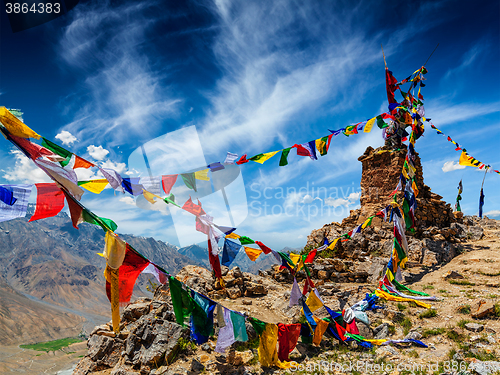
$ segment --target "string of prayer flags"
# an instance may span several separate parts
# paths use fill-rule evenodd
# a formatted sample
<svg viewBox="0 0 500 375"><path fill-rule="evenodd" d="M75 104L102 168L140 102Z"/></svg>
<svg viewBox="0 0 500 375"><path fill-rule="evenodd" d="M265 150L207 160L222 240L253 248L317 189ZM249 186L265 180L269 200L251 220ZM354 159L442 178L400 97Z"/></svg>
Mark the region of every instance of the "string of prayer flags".
<svg viewBox="0 0 500 375"><path fill-rule="evenodd" d="M251 261L256 261L262 252L262 250L244 246L244 248L245 252Z"/></svg>
<svg viewBox="0 0 500 375"><path fill-rule="evenodd" d="M263 153L256 155L248 159L249 160L262 164L266 161L270 159L272 157L277 153L280 151L272 151L274 152Z"/></svg>
<svg viewBox="0 0 500 375"><path fill-rule="evenodd" d="M2 106L0 109L0 120L1 124L5 127L10 134L18 137L25 138L31 138L40 139L40 135L39 135L27 126L19 119L9 111L6 107Z"/></svg>
<svg viewBox="0 0 500 375"><path fill-rule="evenodd" d="M222 257L222 265L229 267L234 260L238 253L241 247L241 245L234 242L226 238L224 242L223 252Z"/></svg>
<svg viewBox="0 0 500 375"><path fill-rule="evenodd" d="M100 194L106 187L109 183L107 179L93 179L95 180L82 181L78 181L78 186L80 186L85 189L91 192L96 194Z"/></svg>
<svg viewBox="0 0 500 375"><path fill-rule="evenodd" d="M210 181L210 177L209 179L208 174L209 168L194 172L194 175L196 179L206 181Z"/></svg>
<svg viewBox="0 0 500 375"><path fill-rule="evenodd" d="M16 202L17 198L14 197L13 191L10 187L9 185L0 185L0 201L7 205L11 206Z"/></svg>
<svg viewBox="0 0 500 375"><path fill-rule="evenodd" d="M195 190L193 191L197 192L196 181L194 172L191 173L181 174L181 176L185 185L190 189Z"/></svg>
<svg viewBox="0 0 500 375"><path fill-rule="evenodd" d="M37 189L37 200L36 205L35 212L29 220L29 222L49 217L55 216L63 209L64 205L64 195L62 190L54 183L37 183L35 185Z"/></svg>
<svg viewBox="0 0 500 375"><path fill-rule="evenodd" d="M285 166L288 164L288 160L287 159L289 154L292 147L287 148L283 149L281 154L280 159L279 166Z"/></svg>
<svg viewBox="0 0 500 375"><path fill-rule="evenodd" d="M26 217L27 207L32 188L32 185L27 185L19 184L17 185L3 185L4 188L11 192L12 192L12 198L9 200L8 198L0 199L0 222L11 220L20 217ZM4 186L8 186L6 189ZM4 202L7 201L8 203Z"/></svg>

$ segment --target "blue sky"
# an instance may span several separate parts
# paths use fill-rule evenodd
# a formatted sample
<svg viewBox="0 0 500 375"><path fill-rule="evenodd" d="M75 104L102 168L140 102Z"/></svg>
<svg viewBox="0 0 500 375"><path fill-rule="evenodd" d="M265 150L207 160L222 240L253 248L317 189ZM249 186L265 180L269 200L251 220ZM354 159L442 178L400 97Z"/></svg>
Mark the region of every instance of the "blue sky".
<svg viewBox="0 0 500 375"><path fill-rule="evenodd" d="M383 43L388 65L399 81L420 67L439 42L438 48L427 64L428 73L424 92L426 114L438 128L465 147L475 158L500 170L500 157L497 144L500 137L500 4L496 2L437 1L423 2L361 2L313 1L301 3L286 0L236 2L219 0L175 2L82 2L67 15L38 27L13 34L4 13L1 20L0 105L23 110L25 123L44 136L56 141L82 156L114 168L124 174L142 172L129 164L129 156L143 144L155 145L168 132L171 157L157 168L164 174L178 173L210 162L223 161L227 151L251 155L280 149L328 135L328 129L336 129L367 119L386 111L384 64L380 47ZM278 167L279 154L262 165L250 163L241 166L239 176L227 188L230 209L239 232L277 249L303 246L310 231L332 221L339 221L359 205L360 162L356 161L368 145L375 147L383 144L381 132L375 127L370 134L334 137L328 155L316 161L291 154L287 167ZM107 190L98 196L88 192L81 201L99 215L114 219L119 225L118 232L153 237L180 245L204 240L193 232L193 218L163 207L153 210L141 210L132 198ZM424 136L415 144L423 162L425 183L453 205L459 180L463 179L464 189L462 207L466 214L477 214L479 194L483 174L473 168L456 169L460 152L428 126ZM44 175L5 144L0 149L0 183L44 182ZM500 175L488 174L485 181L485 210L492 217L500 218ZM220 194L200 198L206 210L222 224L230 224L227 210ZM180 183L173 189L181 204L190 194Z"/></svg>

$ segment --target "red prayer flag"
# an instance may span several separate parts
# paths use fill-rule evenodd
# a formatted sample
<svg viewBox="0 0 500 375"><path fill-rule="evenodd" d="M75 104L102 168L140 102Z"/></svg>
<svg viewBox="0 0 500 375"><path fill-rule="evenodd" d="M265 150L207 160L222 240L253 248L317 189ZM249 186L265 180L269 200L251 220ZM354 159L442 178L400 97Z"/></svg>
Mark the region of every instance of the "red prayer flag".
<svg viewBox="0 0 500 375"><path fill-rule="evenodd" d="M243 164L249 162L249 161L247 158L246 160L247 154L245 154L237 161L236 162L237 165Z"/></svg>
<svg viewBox="0 0 500 375"><path fill-rule="evenodd" d="M151 263L138 254L131 248L129 244L126 244L126 251L124 260L118 271L119 277L119 300L120 304L126 304L130 301L135 283L140 273ZM106 280L106 292L109 300L111 301L111 284Z"/></svg>
<svg viewBox="0 0 500 375"><path fill-rule="evenodd" d="M339 336L342 340L343 341L347 340L344 334L344 333L346 330L335 321L335 325Z"/></svg>
<svg viewBox="0 0 500 375"><path fill-rule="evenodd" d="M32 221L49 217L55 216L63 209L64 205L64 195L62 190L54 183L36 183L37 193L37 200L35 212L29 221Z"/></svg>
<svg viewBox="0 0 500 375"><path fill-rule="evenodd" d="M64 192L70 213L71 218L73 225L74 229L79 229L77 225L83 222L82 215L83 209L75 200L71 195Z"/></svg>
<svg viewBox="0 0 500 375"><path fill-rule="evenodd" d="M80 168L84 168L86 169L90 167L95 167L95 164L92 163L82 158L75 154L75 162L73 168L74 169Z"/></svg>
<svg viewBox="0 0 500 375"><path fill-rule="evenodd" d="M177 179L178 175L164 175L166 176L162 176L162 183L163 189L166 194L169 194L171 190Z"/></svg>
<svg viewBox="0 0 500 375"><path fill-rule="evenodd" d="M309 253L306 258L304 262L305 263L312 263L317 253L317 249L315 249Z"/></svg>
<svg viewBox="0 0 500 375"><path fill-rule="evenodd" d="M390 72L386 66L386 72L385 70L386 78L386 87L387 95L389 103L396 103L394 91L395 93L397 86L396 88L397 81L394 76L393 77L391 70Z"/></svg>
<svg viewBox="0 0 500 375"><path fill-rule="evenodd" d="M45 156L58 156L48 149L44 147L34 143L24 138L18 137L11 134L8 136L25 151L31 159L35 160L40 157Z"/></svg>
<svg viewBox="0 0 500 375"><path fill-rule="evenodd" d="M315 286L311 279L307 276L306 275L305 285L304 283L303 293L301 294L305 295L310 291L314 289L315 287Z"/></svg>
<svg viewBox="0 0 500 375"><path fill-rule="evenodd" d="M308 149L307 149L301 145L297 144L291 147L293 147L297 149L297 155L302 156L308 156L310 157L311 155Z"/></svg>
<svg viewBox="0 0 500 375"><path fill-rule="evenodd" d="M261 242L259 241L255 241L255 242L260 248L264 253L264 254L268 254L271 253L271 249L265 245Z"/></svg>
<svg viewBox="0 0 500 375"><path fill-rule="evenodd" d="M218 255L213 255L212 252L212 248L210 238L208 240L208 246L209 260L216 277L217 278L221 280L222 276L220 264L219 257Z"/></svg>
<svg viewBox="0 0 500 375"><path fill-rule="evenodd" d="M202 209L201 204L199 205L193 203L191 197L184 203L182 209L191 213L196 216L199 216L205 214L205 211Z"/></svg>
<svg viewBox="0 0 500 375"><path fill-rule="evenodd" d="M301 325L300 323L294 324L288 324L278 323L278 342L279 344L278 357L280 361L289 361L289 354L293 351L296 346L298 339L300 335Z"/></svg>

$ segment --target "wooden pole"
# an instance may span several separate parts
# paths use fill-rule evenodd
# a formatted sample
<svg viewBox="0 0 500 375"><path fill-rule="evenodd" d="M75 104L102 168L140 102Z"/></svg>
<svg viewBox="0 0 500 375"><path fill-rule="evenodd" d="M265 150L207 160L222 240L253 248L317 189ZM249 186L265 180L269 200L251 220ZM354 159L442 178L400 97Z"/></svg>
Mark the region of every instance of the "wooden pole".
<svg viewBox="0 0 500 375"><path fill-rule="evenodd" d="M383 49L383 45L381 43L381 47L383 55L385 68L387 69L386 59L385 54Z"/></svg>

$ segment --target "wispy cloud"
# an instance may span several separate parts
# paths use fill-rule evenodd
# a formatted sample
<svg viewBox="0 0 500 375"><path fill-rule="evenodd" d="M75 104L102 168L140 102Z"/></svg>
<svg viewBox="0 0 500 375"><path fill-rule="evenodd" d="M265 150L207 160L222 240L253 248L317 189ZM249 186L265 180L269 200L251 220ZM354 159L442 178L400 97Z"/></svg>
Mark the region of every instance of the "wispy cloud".
<svg viewBox="0 0 500 375"><path fill-rule="evenodd" d="M73 20L65 30L59 44L59 48L62 60L72 68L85 73L87 78L82 84L82 92L67 98L70 106L74 107L76 114L73 121L65 126L65 130L72 132L85 144L96 136L114 144L119 144L132 135L146 137L154 132L160 125L160 119L175 112L179 99L170 95L167 89L162 83L165 74L157 68L143 48L148 36L147 32L155 22L145 14L155 2L147 1L133 4L115 5L107 1L82 4L71 12Z"/></svg>
<svg viewBox="0 0 500 375"><path fill-rule="evenodd" d="M10 168L0 170L3 172L2 177L11 183L30 183L53 182L45 173L42 169L38 168L35 164L20 151L14 149L11 153L15 160L14 165Z"/></svg>

